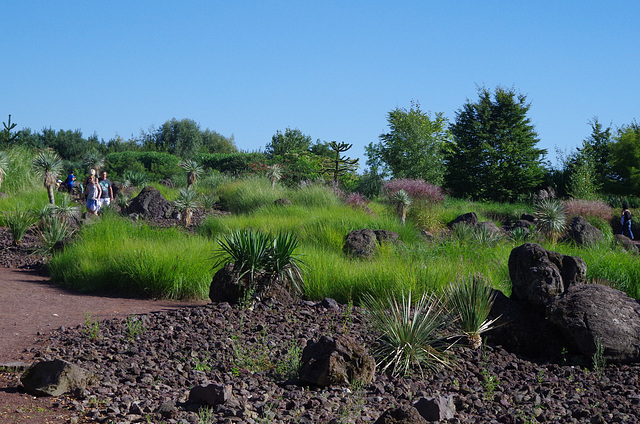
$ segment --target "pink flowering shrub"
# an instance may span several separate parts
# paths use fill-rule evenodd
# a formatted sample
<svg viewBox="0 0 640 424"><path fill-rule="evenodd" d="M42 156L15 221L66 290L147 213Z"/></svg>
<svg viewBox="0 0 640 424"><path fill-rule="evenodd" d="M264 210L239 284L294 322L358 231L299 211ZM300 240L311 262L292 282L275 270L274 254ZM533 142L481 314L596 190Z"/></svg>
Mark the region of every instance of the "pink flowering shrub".
<svg viewBox="0 0 640 424"><path fill-rule="evenodd" d="M382 190L384 196L390 199L397 191L402 190L408 193L413 200L422 201L433 203L442 203L444 200L444 192L440 187L426 182L420 179L394 179L384 183Z"/></svg>
<svg viewBox="0 0 640 424"><path fill-rule="evenodd" d="M354 192L345 197L345 203L350 206L354 209L359 209L369 211L368 205L370 201L364 196L360 193Z"/></svg>

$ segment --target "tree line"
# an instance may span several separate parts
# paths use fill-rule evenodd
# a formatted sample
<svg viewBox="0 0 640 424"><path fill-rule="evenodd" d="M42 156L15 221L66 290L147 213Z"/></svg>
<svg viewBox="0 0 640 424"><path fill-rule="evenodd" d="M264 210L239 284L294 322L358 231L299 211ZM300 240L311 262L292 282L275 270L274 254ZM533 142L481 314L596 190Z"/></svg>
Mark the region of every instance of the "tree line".
<svg viewBox="0 0 640 424"><path fill-rule="evenodd" d="M345 142L315 140L298 129L287 128L274 134L262 152L239 152L232 137L227 137L208 129L202 130L199 124L189 119L172 119L127 141L118 136L105 142L94 135L84 138L81 131L44 129L40 132L33 132L28 128L16 131L10 115L0 134L0 150L16 145L55 150L65 162L67 168L81 170L87 156L99 154L107 157L107 169L111 166L116 174L131 161L137 161L138 169L153 173L155 177L170 178L175 166L162 155L171 155L184 160L196 160L205 167L232 174L267 173L277 164L283 182L292 185L308 180L326 178L350 191L358 191L368 196L376 196L384 180L391 178L420 179L445 188L455 197L503 201L517 200L541 188L553 187L558 194L587 199L608 193L626 196L636 194L640 188L640 128L636 122L617 128L605 127L595 118L590 121L592 132L575 151L561 157L560 165L554 169L546 159L547 151L538 147L539 138L528 116L531 106L524 95L513 89L498 87L493 90L478 88L478 100L468 100L455 114L451 123L443 114L424 111L418 102L412 102L409 108L396 108L387 113L389 130L365 148L368 167L362 175L357 175L358 161L347 156L351 145Z"/></svg>

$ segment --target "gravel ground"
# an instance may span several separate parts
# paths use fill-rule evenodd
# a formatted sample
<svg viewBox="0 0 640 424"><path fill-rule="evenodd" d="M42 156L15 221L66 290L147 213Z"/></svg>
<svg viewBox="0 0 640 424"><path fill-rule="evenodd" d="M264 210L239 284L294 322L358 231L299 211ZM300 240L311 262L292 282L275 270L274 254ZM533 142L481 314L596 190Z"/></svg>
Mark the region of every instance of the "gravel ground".
<svg viewBox="0 0 640 424"><path fill-rule="evenodd" d="M51 343L37 355L43 359L66 359L96 374L100 382L77 399L73 407L80 417L99 422L232 423L236 422L321 423L372 423L388 408L411 405L420 399L441 396L452 396L456 411L449 423L640 423L640 367L636 365L608 365L601 374L572 363L572 357L558 364L527 360L492 345L474 351L462 347L453 349L457 360L453 368L422 376L418 373L402 378L392 378L378 373L372 383L366 386L320 388L301 385L291 378L292 363L309 340L317 340L320 336L344 334L369 348L375 341L375 331L369 327L363 311L343 305L337 308L325 308L322 303L302 301L294 307L258 305L251 311L223 303L150 314L141 317L138 324L131 319L114 319L58 331L50 339ZM190 388L207 382L232 385L232 399L209 410L185 404Z"/></svg>

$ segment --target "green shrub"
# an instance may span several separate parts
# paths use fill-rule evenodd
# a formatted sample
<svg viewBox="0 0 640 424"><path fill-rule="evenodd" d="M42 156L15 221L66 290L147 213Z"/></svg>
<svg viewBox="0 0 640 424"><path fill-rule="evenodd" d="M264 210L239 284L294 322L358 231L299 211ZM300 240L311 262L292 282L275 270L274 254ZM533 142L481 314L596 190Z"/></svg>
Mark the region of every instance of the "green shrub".
<svg viewBox="0 0 640 424"><path fill-rule="evenodd" d="M158 181L183 172L180 166L180 159L176 156L168 153L156 152L125 151L123 152L116 152L107 154L106 159L106 165L105 169L112 174L113 179L126 179L123 174L127 171L136 172L142 172L146 174L148 179L154 181Z"/></svg>

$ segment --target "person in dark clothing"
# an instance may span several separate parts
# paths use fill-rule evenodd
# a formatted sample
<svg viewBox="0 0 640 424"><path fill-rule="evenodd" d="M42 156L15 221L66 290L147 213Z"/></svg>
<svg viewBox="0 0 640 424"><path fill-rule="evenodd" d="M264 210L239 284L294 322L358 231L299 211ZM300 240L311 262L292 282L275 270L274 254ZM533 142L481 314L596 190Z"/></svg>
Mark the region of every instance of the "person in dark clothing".
<svg viewBox="0 0 640 424"><path fill-rule="evenodd" d="M631 228L631 220L632 216L627 203L625 202L622 206L621 223L622 229L621 234L626 236L633 240L634 238Z"/></svg>

